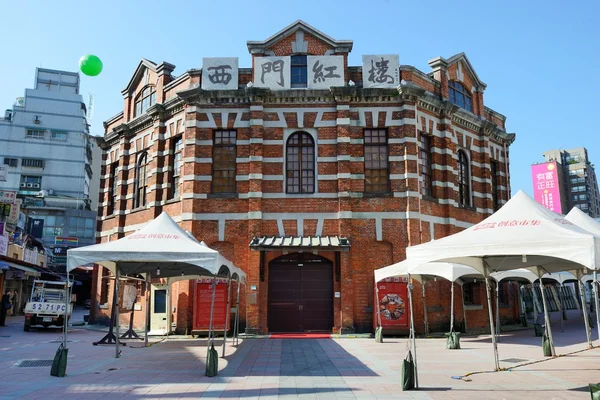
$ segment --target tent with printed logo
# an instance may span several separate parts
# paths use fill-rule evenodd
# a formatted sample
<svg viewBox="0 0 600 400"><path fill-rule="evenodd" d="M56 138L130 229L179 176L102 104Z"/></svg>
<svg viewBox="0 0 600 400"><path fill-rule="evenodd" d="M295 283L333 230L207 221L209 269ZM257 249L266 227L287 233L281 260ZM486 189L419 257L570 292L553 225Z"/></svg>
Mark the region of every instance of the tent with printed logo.
<svg viewBox="0 0 600 400"><path fill-rule="evenodd" d="M488 289L488 304L491 332L495 332L490 295L490 273L523 268L531 269L540 279L546 272L558 272L568 270L596 269L597 260L600 260L600 237L593 234L577 226L570 221L546 209L522 191L519 192L495 213L481 222L456 234L407 248L407 259L414 265L407 271L413 274L420 274L420 268L431 262L445 262L469 265L484 275ZM551 344L552 337L546 305L543 294L547 334ZM500 369L495 335L492 335L496 369ZM551 348L553 356L555 352L552 344Z"/></svg>
<svg viewBox="0 0 600 400"><path fill-rule="evenodd" d="M219 277L245 284L246 274L223 256L217 251L198 241L190 234L181 228L167 213L163 211L158 217L135 232L118 240L95 245L70 249L67 254L67 271L69 272L81 265L92 264L97 264L107 268L114 274L117 288L114 292L118 293L119 280L124 276L131 276L142 275L148 281L153 278L165 278L169 281L173 281L177 278L195 279L201 277ZM119 344L118 317L116 329L116 357L119 357ZM214 304L214 292L217 285L213 284L213 301L211 307L211 327ZM212 342L211 329L209 329L209 349ZM63 341L66 348L66 328Z"/></svg>

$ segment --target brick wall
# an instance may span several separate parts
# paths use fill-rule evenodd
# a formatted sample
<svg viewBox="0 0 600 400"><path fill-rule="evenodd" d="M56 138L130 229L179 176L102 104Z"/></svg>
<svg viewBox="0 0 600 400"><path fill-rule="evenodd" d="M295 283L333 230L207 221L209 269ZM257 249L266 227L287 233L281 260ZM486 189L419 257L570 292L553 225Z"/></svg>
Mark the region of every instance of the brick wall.
<svg viewBox="0 0 600 400"><path fill-rule="evenodd" d="M296 91L281 93L258 89L231 91L228 99L218 99L197 87L177 96L177 91L199 83L200 75L197 69L171 83L170 76L148 75L162 79L157 103L174 98L167 107L133 120L125 109L124 116L106 124L106 144L99 214L100 241L115 240L133 231L165 211L196 237L219 251L248 273L248 285L242 293L251 293L256 286L256 304L244 295L241 300L241 324L257 332L267 332L268 264L282 252L265 252L263 281L260 275L260 254L248 248L254 236L327 235L349 237L351 250L340 255L340 280L334 280L334 290L342 293L334 302L334 331L372 331L373 270L405 259L405 247L457 232L480 221L493 212L490 161L505 162L504 145L511 142L502 138L503 116L484 108L482 93L475 95L476 111L494 126L474 119L447 104L442 107L425 93L444 93L443 84L423 73L403 66L401 78L422 87L422 91L387 89L363 90L359 87L338 88L330 91ZM291 134L299 131L307 132L315 142L316 193L302 195L286 193L286 143ZM236 130L236 194L214 196L212 184L213 138L218 129ZM390 192L381 194L365 194L365 157L364 134L365 129L386 129ZM427 283L427 304L431 309L428 322L433 329L446 329L449 319L449 283L440 281ZM191 283L181 282L172 287L173 317L180 332L190 329L194 298ZM432 197L420 195L421 164L419 140L422 133L432 137ZM466 151L469 157L471 205L467 207L458 206L457 151ZM181 197L172 200L173 142L180 135L184 140ZM135 209L137 163L142 152L147 152L149 162L146 204ZM468 327L487 325L487 306L484 301L480 310L470 308L467 312ZM311 54L323 54L332 49L322 40L304 33ZM290 55L291 42L297 38L293 33L276 42L271 49L276 55ZM107 166L117 162L118 200L110 211L112 176ZM501 168L498 178L501 204L508 199L508 172ZM415 295L415 315L418 331L423 329L423 303L420 295ZM460 288L456 286L456 320L463 320ZM360 68L346 66L346 76L360 83ZM514 317L514 302L500 310L507 322ZM145 85L141 79L130 88L130 103ZM462 66L463 80L467 86L474 83L466 68ZM457 64L449 64L449 79L457 78ZM334 252L319 252L334 263L336 258ZM134 323L143 324L143 312L139 312ZM242 72L243 81L250 79L250 72ZM95 317L101 317L106 311L99 310Z"/></svg>

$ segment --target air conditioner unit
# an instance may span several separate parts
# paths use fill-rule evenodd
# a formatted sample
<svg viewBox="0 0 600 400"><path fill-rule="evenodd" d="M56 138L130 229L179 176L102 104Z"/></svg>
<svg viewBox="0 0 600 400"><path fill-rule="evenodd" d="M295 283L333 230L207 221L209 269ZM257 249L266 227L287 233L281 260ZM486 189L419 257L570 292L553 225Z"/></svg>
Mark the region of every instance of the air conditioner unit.
<svg viewBox="0 0 600 400"><path fill-rule="evenodd" d="M27 188L32 188L33 186L33 184L32 183L28 183L26 184Z"/></svg>
<svg viewBox="0 0 600 400"><path fill-rule="evenodd" d="M38 188L38 189L40 188L40 184L36 183L32 184L33 189L34 188Z"/></svg>
<svg viewBox="0 0 600 400"><path fill-rule="evenodd" d="M21 184L20 182L20 187L24 188L27 187L27 184L23 182Z"/></svg>

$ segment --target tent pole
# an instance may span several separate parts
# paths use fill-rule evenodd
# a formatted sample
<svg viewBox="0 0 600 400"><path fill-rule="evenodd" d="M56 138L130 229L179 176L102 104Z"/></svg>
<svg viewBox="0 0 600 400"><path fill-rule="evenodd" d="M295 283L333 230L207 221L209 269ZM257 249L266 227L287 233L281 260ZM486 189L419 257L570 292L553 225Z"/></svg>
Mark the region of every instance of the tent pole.
<svg viewBox="0 0 600 400"><path fill-rule="evenodd" d="M467 332L467 323L466 310L464 300L464 282L460 284L461 288L461 300L463 312L463 325L465 333Z"/></svg>
<svg viewBox="0 0 600 400"><path fill-rule="evenodd" d="M217 278L213 277L212 287L211 304L209 322L209 334L208 336L209 340L209 350L213 340L213 322L214 304L216 293Z"/></svg>
<svg viewBox="0 0 600 400"><path fill-rule="evenodd" d="M415 389L419 389L418 380L417 353L416 352L416 337L414 323L414 311L412 297L412 293L413 287L410 274L408 274L408 281L409 279L407 290L408 288L408 292L410 311L410 328L412 339L412 344L414 360Z"/></svg>
<svg viewBox="0 0 600 400"><path fill-rule="evenodd" d="M534 320L534 324L537 324L538 322L539 311L538 308L537 292L535 289L535 282L532 282L531 285L532 290L533 308Z"/></svg>
<svg viewBox="0 0 600 400"><path fill-rule="evenodd" d="M238 279L236 290L237 294L236 299L236 313L234 323L234 330L233 335L234 333L235 346L239 345L239 339L238 335L239 329L239 313L240 291L240 287L241 283Z"/></svg>
<svg viewBox="0 0 600 400"><path fill-rule="evenodd" d="M491 295L491 290L492 290L489 279L489 273L486 267L485 273L485 277L487 297L488 309L489 313L490 329L494 353L495 370L497 371L500 369L499 362L498 351L495 332L494 323L494 319L492 306Z"/></svg>
<svg viewBox="0 0 600 400"><path fill-rule="evenodd" d="M596 320L599 338L600 340L600 319L599 300L599 296L598 289L599 291L598 283L598 279L597 272L595 269L593 272L593 278L594 296L595 306Z"/></svg>
<svg viewBox="0 0 600 400"><path fill-rule="evenodd" d="M580 295L581 300L584 319L585 326L586 330L586 335L588 343L589 348L592 348L593 346L591 335L589 320L589 318L587 310L587 304L586 304L584 288L581 279L578 279L578 284Z"/></svg>
<svg viewBox="0 0 600 400"><path fill-rule="evenodd" d="M555 351L552 334L550 322L550 318L548 312L545 296L545 291L543 283L541 277L543 272L539 271L540 281L540 287L542 298L544 311L544 315L546 328L546 332L548 333L548 337L550 341L551 347L551 352L552 356L556 356Z"/></svg>
<svg viewBox="0 0 600 400"><path fill-rule="evenodd" d="M558 305L559 311L561 315L560 323L561 325L561 332L564 332L564 314L562 300L562 294L563 284L559 282L558 291Z"/></svg>
<svg viewBox="0 0 600 400"><path fill-rule="evenodd" d="M428 315L426 301L426 291L425 287L426 281L425 279L422 279L422 285L421 283L422 289L422 298L424 317L424 322L425 334L427 335L429 334Z"/></svg>
<svg viewBox="0 0 600 400"><path fill-rule="evenodd" d="M496 341L499 342L500 328L500 318L499 297L499 290L500 282L496 281L495 299L496 301Z"/></svg>
<svg viewBox="0 0 600 400"><path fill-rule="evenodd" d="M229 319L230 313L230 305L229 301L231 285L231 277L228 281L227 291L226 308L224 326L224 336L223 343L222 356L224 359L225 355L226 347L226 342L227 336L226 336Z"/></svg>
<svg viewBox="0 0 600 400"><path fill-rule="evenodd" d="M378 339L377 330L380 330L382 336L382 327L380 309L380 302L379 291L378 282L375 282L375 294L376 298L375 301L375 305L377 308L376 310L377 326L375 334L375 337L376 343Z"/></svg>
<svg viewBox="0 0 600 400"><path fill-rule="evenodd" d="M117 263L115 271L115 281L114 300L115 314L116 326L115 330L116 342L116 358L120 358L119 343L120 339L119 326L119 287L120 271Z"/></svg>
<svg viewBox="0 0 600 400"><path fill-rule="evenodd" d="M527 319L526 308L523 297L522 292L522 287L517 281L517 299L519 303L519 305L520 317L524 319L525 322L521 321L522 325L524 322L524 326L527 327Z"/></svg>
<svg viewBox="0 0 600 400"><path fill-rule="evenodd" d="M167 287L166 294L166 302L167 320L166 333L167 339L169 335L171 330L171 310L172 312L171 303L171 285L170 278L166 278L166 283Z"/></svg>
<svg viewBox="0 0 600 400"><path fill-rule="evenodd" d="M451 299L450 326L450 332L453 332L454 326L454 281L451 281Z"/></svg>
<svg viewBox="0 0 600 400"><path fill-rule="evenodd" d="M150 290L150 273L146 273L145 292L145 313L144 336L144 346L147 347L148 345L148 327L149 323L150 305L150 300L149 296Z"/></svg>
<svg viewBox="0 0 600 400"><path fill-rule="evenodd" d="M67 350L68 321L69 311L70 299L69 274L68 270L66 275L65 306L65 311L63 319L63 348Z"/></svg>

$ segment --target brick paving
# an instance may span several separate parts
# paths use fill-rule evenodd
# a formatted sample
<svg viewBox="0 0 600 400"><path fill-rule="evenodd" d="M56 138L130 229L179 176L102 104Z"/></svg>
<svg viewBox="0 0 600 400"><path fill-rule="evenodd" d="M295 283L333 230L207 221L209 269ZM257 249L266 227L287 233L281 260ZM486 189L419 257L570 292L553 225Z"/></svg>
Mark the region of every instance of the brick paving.
<svg viewBox="0 0 600 400"><path fill-rule="evenodd" d="M14 365L21 360L52 360L62 335L57 330L22 332L22 317L9 317L9 327L0 328L0 367L3 372L0 384L0 399L116 399L120 398L175 399L219 398L236 399L526 399L589 399L588 382L600 382L600 349L596 348L569 355L565 354L586 348L581 317L574 311L566 323L564 332L560 332L558 321L553 326L557 353L565 356L503 372L473 374L468 382L451 378L475 371L489 371L493 366L491 341L488 335L461 338L462 350L445 350L445 339L421 339L417 341L420 391L402 392L400 381L401 364L406 355L407 339L386 338L385 343L377 344L371 339L340 338L330 339L245 339L236 349L229 341L225 358L219 358L219 377L205 378L206 340L179 337L159 342L154 337L152 346L144 349L141 341L128 341L131 345L122 348L122 357L116 360L114 346L92 346L92 342L101 338L105 332L75 327L70 329L68 370L65 378L50 377L50 367L19 368ZM515 358L529 362L542 359L541 338L534 337L531 329L502 335L499 346L500 360ZM513 361L500 363L506 368L517 364Z"/></svg>

